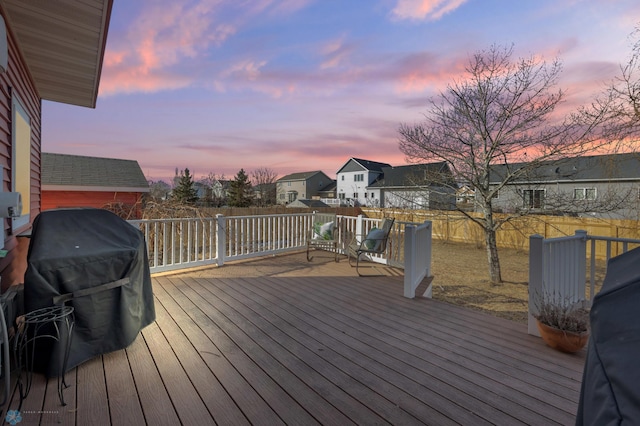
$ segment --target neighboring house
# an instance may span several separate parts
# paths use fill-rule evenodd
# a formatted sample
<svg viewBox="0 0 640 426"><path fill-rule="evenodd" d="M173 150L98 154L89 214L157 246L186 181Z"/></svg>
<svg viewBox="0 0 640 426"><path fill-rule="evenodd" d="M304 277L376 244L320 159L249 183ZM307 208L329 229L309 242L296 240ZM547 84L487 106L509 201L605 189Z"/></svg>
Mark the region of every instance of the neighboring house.
<svg viewBox="0 0 640 426"><path fill-rule="evenodd" d="M253 186L254 195L254 199L255 203L261 206L268 206L276 204L276 194L277 186L275 182L271 183L267 183L259 184Z"/></svg>
<svg viewBox="0 0 640 426"><path fill-rule="evenodd" d="M113 0L93 0L90 8L82 2L34 1L0 1L0 103L3 107L0 111L0 144L3 148L0 163L3 169L2 178L2 191L18 192L22 195L23 208L21 216L8 220L3 220L5 257L0 259L3 289L14 283L23 282L28 238L15 238L20 234L28 232L32 221L41 209L41 150L42 100L95 108Z"/></svg>
<svg viewBox="0 0 640 426"><path fill-rule="evenodd" d="M498 191L492 202L493 207L497 210L509 213L523 211L534 213L554 214L585 215L594 217L639 219L640 183L640 154L634 153L580 157L544 162L532 171L520 175L511 183ZM526 163L506 165L496 165L491 168L490 183L497 185L507 173L517 173Z"/></svg>
<svg viewBox="0 0 640 426"><path fill-rule="evenodd" d="M295 173L284 176L276 181L276 200L277 204L288 204L298 199L311 199L319 195L319 191L323 190L333 180L321 171L312 171L308 172Z"/></svg>
<svg viewBox="0 0 640 426"><path fill-rule="evenodd" d="M198 205L210 207L219 207L225 204L227 199L231 180L215 179L212 181L209 179L204 179L193 184L198 198Z"/></svg>
<svg viewBox="0 0 640 426"><path fill-rule="evenodd" d="M318 198L321 199L336 199L337 189L337 184L336 180L331 180L324 188L319 191L318 192Z"/></svg>
<svg viewBox="0 0 640 426"><path fill-rule="evenodd" d="M119 209L131 219L141 218L142 210L142 197L150 191L148 183L137 161L129 160L61 154L42 153L41 200L41 211L57 208L82 207L107 208L111 210ZM131 212L131 217L126 213Z"/></svg>
<svg viewBox="0 0 640 426"><path fill-rule="evenodd" d="M455 183L451 172L446 162L409 165L382 168L383 178L367 188L367 192L375 196L367 198L370 206L388 208L442 210L450 210L455 209ZM374 197L379 193L378 199Z"/></svg>
<svg viewBox="0 0 640 426"><path fill-rule="evenodd" d="M380 195L379 191L366 189L383 177L383 167L391 167L390 164L355 158L350 158L337 172L337 196L343 203L353 205L375 205L380 204Z"/></svg>

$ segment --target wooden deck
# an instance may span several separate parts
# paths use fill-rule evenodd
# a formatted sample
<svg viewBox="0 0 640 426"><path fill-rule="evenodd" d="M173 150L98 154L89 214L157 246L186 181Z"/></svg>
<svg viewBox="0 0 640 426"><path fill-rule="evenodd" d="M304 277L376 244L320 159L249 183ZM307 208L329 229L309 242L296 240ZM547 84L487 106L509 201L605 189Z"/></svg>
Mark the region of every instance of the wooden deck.
<svg viewBox="0 0 640 426"><path fill-rule="evenodd" d="M192 273L153 278L157 321L145 329L130 347L92 360L67 373L66 407L59 405L54 381L37 375L30 394L23 404L21 425L44 424L97 425L314 424L341 425L352 424L473 424L574 424L585 354L567 355L548 348L540 339L526 335L526 326L428 299L410 300L402 297L402 280L392 276L359 278L344 260L337 264L320 259L309 264L299 254ZM17 408L16 394L7 408ZM288 264L277 271L273 264Z"/></svg>

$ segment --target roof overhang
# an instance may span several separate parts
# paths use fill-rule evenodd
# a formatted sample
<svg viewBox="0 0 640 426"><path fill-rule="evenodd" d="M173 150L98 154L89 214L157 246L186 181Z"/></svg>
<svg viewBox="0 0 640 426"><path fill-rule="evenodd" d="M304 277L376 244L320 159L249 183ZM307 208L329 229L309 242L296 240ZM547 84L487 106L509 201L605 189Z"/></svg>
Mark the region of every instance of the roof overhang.
<svg viewBox="0 0 640 426"><path fill-rule="evenodd" d="M95 108L101 72L113 0L85 0L81 1L65 0L48 1L0 0L7 24L17 39L20 51L26 63L41 98L45 100Z"/></svg>

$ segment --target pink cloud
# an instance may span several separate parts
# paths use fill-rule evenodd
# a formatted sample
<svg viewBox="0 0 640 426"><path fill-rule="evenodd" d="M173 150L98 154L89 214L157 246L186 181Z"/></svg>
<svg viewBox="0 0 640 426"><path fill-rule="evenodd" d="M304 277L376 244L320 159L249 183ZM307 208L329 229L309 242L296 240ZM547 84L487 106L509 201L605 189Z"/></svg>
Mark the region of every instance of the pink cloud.
<svg viewBox="0 0 640 426"><path fill-rule="evenodd" d="M468 0L398 0L396 5L391 14L397 19L404 20L404 19L417 20L429 20L433 21L438 20L446 14L451 12L458 8Z"/></svg>
<svg viewBox="0 0 640 426"><path fill-rule="evenodd" d="M105 57L100 89L102 95L121 93L129 93L138 91L147 92L184 87L191 83L191 79L166 70L184 61L195 57L212 45L219 45L236 31L233 25L226 23L215 23L215 14L218 1L202 1L192 5L187 5L181 2L177 2L160 5L148 4L144 6L144 14L131 23L131 28L125 39L116 41L114 46L108 46Z"/></svg>

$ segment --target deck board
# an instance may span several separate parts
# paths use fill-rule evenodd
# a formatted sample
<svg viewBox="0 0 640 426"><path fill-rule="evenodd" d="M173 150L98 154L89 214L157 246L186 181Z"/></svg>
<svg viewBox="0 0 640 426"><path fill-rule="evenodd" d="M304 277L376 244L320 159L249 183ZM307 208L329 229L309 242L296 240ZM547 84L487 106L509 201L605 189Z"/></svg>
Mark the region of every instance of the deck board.
<svg viewBox="0 0 640 426"><path fill-rule="evenodd" d="M82 367L77 369L77 378L75 390L77 394L77 408L76 419L78 425L83 425L106 426L111 424L108 401L103 357L99 356L92 359L83 364Z"/></svg>
<svg viewBox="0 0 640 426"><path fill-rule="evenodd" d="M185 308L177 305L163 290L161 285L156 285L155 290L158 300L156 304L157 322L162 331L172 336L171 345L190 378L200 397L217 423L222 424L248 424L247 419L220 382L205 359L209 359L219 356L214 345L202 332L190 318L181 310ZM173 316L169 315L168 310L173 311ZM176 331L181 330L182 334Z"/></svg>
<svg viewBox="0 0 640 426"><path fill-rule="evenodd" d="M241 264L234 268L165 276L153 278L157 320L142 332L129 348L94 358L67 373L66 408L59 405L55 380L35 375L32 391L23 404L23 424L105 425L174 424L302 424L432 424L436 425L457 424L574 424L585 354L568 355L551 350L538 338L527 335L525 326L476 311L422 298L410 299L402 298L402 276L360 277L344 262L299 262L299 256L273 258L273 264L287 266L287 273L278 273L270 262ZM18 400L16 392L4 411L17 407Z"/></svg>

